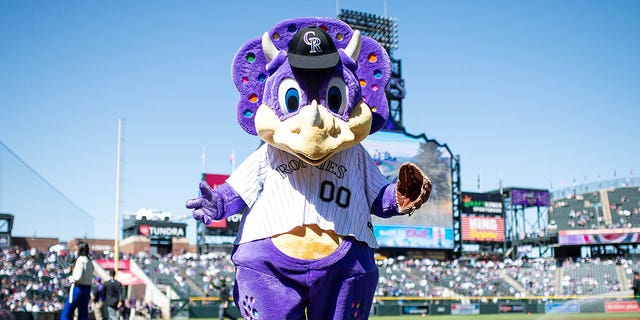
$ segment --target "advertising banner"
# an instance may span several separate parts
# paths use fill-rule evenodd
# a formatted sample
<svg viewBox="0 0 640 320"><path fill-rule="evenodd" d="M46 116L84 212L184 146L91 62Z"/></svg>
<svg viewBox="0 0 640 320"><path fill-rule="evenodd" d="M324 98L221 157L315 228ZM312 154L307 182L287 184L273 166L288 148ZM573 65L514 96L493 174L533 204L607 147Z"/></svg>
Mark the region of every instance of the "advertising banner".
<svg viewBox="0 0 640 320"><path fill-rule="evenodd" d="M144 281L136 275L129 270L121 270L119 269L116 276L118 281L124 286L133 285L144 284Z"/></svg>
<svg viewBox="0 0 640 320"><path fill-rule="evenodd" d="M11 245L11 238L10 234L0 234L0 247L10 247Z"/></svg>
<svg viewBox="0 0 640 320"><path fill-rule="evenodd" d="M566 302L568 303L546 303L545 306L545 313L557 313L555 314L564 313L580 313L580 304L576 303L572 303Z"/></svg>
<svg viewBox="0 0 640 320"><path fill-rule="evenodd" d="M222 220L212 221L207 225L207 228L212 229L212 233L221 233L227 235L236 235L238 231L239 225L241 218L241 214L237 214ZM215 189L226 181L230 176L226 174L204 174L204 179L210 187Z"/></svg>
<svg viewBox="0 0 640 320"><path fill-rule="evenodd" d="M605 313L631 313L640 312L640 307L636 301L606 301L605 304Z"/></svg>
<svg viewBox="0 0 640 320"><path fill-rule="evenodd" d="M106 260L108 259L96 259L95 261L104 269L114 269L114 260L112 259ZM128 270L130 267L130 261L128 260L119 260L118 267L119 270L124 269Z"/></svg>
<svg viewBox="0 0 640 320"><path fill-rule="evenodd" d="M186 226L156 226L141 224L138 227L139 234L150 238L167 238L182 237L186 237Z"/></svg>
<svg viewBox="0 0 640 320"><path fill-rule="evenodd" d="M480 308L479 304L475 303L469 304L463 304L455 303L451 305L451 314L454 315L465 315L480 314Z"/></svg>
<svg viewBox="0 0 640 320"><path fill-rule="evenodd" d="M430 313L430 309L428 305L406 305L402 307L402 314L409 315L427 315Z"/></svg>
<svg viewBox="0 0 640 320"><path fill-rule="evenodd" d="M558 233L558 243L561 245L580 245L603 244L634 243L640 242L640 228L614 228L612 229L586 229L560 230Z"/></svg>
<svg viewBox="0 0 640 320"><path fill-rule="evenodd" d="M209 244L233 244L235 240L235 236L214 235L206 235L204 238L206 243Z"/></svg>
<svg viewBox="0 0 640 320"><path fill-rule="evenodd" d="M216 188L225 182L229 177L229 175L225 174L204 174L204 179L210 187L214 189Z"/></svg>
<svg viewBox="0 0 640 320"><path fill-rule="evenodd" d="M390 226L374 225L374 234L380 246L385 247L421 248L453 248L453 230L450 228L424 227L394 226Z"/></svg>
<svg viewBox="0 0 640 320"><path fill-rule="evenodd" d="M130 260L119 260L118 265L117 279L125 286L129 285L144 284L144 281L129 270L130 268ZM114 260L110 259L97 259L95 260L102 268L107 270L114 269Z"/></svg>
<svg viewBox="0 0 640 320"><path fill-rule="evenodd" d="M499 313L524 313L525 311L525 305L523 304L500 304L498 307Z"/></svg>
<svg viewBox="0 0 640 320"><path fill-rule="evenodd" d="M465 214L502 214L503 206L502 199L502 195L499 193L480 193L462 192L462 205L461 212Z"/></svg>
<svg viewBox="0 0 640 320"><path fill-rule="evenodd" d="M221 174L204 174L204 179L211 188L215 189L222 184L228 179L229 175ZM217 220L211 222L206 226L209 228L218 228L223 229L227 227L227 220Z"/></svg>
<svg viewBox="0 0 640 320"><path fill-rule="evenodd" d="M503 217L488 217L466 216L462 216L462 241L475 241L498 242L505 242L504 221Z"/></svg>

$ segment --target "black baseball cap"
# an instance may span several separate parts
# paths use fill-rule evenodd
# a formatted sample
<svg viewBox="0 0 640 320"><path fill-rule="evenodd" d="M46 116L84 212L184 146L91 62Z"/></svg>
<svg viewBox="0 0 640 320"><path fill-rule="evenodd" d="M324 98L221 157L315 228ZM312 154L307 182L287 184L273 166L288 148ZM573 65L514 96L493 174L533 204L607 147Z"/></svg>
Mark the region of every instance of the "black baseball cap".
<svg viewBox="0 0 640 320"><path fill-rule="evenodd" d="M333 68L339 63L340 59L334 43L330 36L322 29L317 27L307 27L298 31L294 36L289 43L288 56L289 63L292 67L307 70L319 70Z"/></svg>

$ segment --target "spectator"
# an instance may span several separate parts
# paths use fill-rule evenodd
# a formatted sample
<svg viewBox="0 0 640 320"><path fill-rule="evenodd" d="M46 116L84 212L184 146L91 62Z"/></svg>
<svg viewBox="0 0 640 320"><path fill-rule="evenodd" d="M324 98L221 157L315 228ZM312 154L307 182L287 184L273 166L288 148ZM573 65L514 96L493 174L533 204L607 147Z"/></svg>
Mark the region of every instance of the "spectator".
<svg viewBox="0 0 640 320"><path fill-rule="evenodd" d="M83 241L79 241L77 247L77 256L72 265L72 273L69 279L71 286L68 297L65 302L65 305L62 311L61 319L66 320L73 320L75 311L78 310L78 320L88 320L88 310L90 299L92 281L93 265L89 256L89 246L87 242Z"/></svg>
<svg viewBox="0 0 640 320"><path fill-rule="evenodd" d="M639 304L640 304L640 275L637 271L633 273L633 288L632 286L634 297Z"/></svg>
<svg viewBox="0 0 640 320"><path fill-rule="evenodd" d="M219 290L220 306L219 304L219 315L217 319L222 320L226 317L233 320L236 320L236 318L231 316L228 312L230 295L230 287L226 284L226 280L221 277L219 286L213 283L212 282L212 286L218 290Z"/></svg>
<svg viewBox="0 0 640 320"><path fill-rule="evenodd" d="M119 320L118 313L119 307L123 306L122 305L122 284L115 279L116 274L116 270L110 270L111 279L104 283L104 298L105 304L107 308L107 315L110 320Z"/></svg>
<svg viewBox="0 0 640 320"><path fill-rule="evenodd" d="M94 312L95 320L104 320L104 297L105 299L104 288L101 278L96 276L95 281L95 285L92 291L93 310Z"/></svg>

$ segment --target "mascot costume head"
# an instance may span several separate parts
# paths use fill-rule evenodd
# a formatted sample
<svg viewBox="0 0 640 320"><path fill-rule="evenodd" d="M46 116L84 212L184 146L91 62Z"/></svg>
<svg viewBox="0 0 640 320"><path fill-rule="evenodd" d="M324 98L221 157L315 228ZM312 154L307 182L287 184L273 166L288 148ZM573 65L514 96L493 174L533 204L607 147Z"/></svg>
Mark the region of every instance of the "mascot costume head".
<svg viewBox="0 0 640 320"><path fill-rule="evenodd" d="M187 208L193 209L193 218L206 224L243 211L243 216L232 256L236 269L234 300L244 319L367 319L379 276L373 257L373 250L378 246L372 231L371 214L385 218L397 215L409 215L429 199L431 182L418 167L410 163L402 164L397 183L388 183L360 142L384 126L388 118L389 108L385 93L391 72L390 59L382 46L339 20L327 18L299 18L281 21L261 37L249 41L240 48L232 63L232 78L240 94L236 118L244 130L265 142L238 167L224 184L213 190L205 181L200 183L201 197L187 201Z"/></svg>

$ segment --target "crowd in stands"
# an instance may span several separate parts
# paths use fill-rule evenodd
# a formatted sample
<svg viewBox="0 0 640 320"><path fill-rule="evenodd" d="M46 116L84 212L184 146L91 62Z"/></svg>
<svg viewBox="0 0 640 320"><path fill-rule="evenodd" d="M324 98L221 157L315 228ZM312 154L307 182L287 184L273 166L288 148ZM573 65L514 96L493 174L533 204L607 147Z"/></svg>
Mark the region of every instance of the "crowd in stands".
<svg viewBox="0 0 640 320"><path fill-rule="evenodd" d="M35 249L24 250L12 248L10 249L0 250L0 310L6 310L16 312L56 312L62 310L64 304L64 300L68 295L68 290L71 284L68 280L70 273L70 267L75 256L64 251L41 252ZM130 319L124 315L132 314L142 316L142 318L151 319L159 315L159 309L156 305L133 299L126 299L121 307L120 312L122 319ZM102 258L98 254L96 258Z"/></svg>
<svg viewBox="0 0 640 320"><path fill-rule="evenodd" d="M143 255L139 255L133 258L143 270L156 284L167 285L171 287L181 298L187 298L190 296L214 296L216 295L211 284L217 279L222 278L230 282L234 277L234 268L230 260L230 254L223 252L213 252L203 255L199 255L187 253L182 255L176 256L171 254L161 257L156 255L152 256Z"/></svg>
<svg viewBox="0 0 640 320"><path fill-rule="evenodd" d="M556 286L554 276L558 267L555 259L518 259L514 261L508 260L505 264L505 269L508 275L510 275L521 285L525 288L529 295L546 297L553 296L557 294Z"/></svg>
<svg viewBox="0 0 640 320"><path fill-rule="evenodd" d="M575 229L600 229L640 227L640 188L634 187L625 187L598 191L590 193L578 194L569 194L565 198L554 201L554 205L550 209L550 217L566 222L558 226L562 229L568 228ZM609 210L612 218L607 221L604 212Z"/></svg>
<svg viewBox="0 0 640 320"><path fill-rule="evenodd" d="M380 276L377 295L384 296L453 297L457 296L476 297L480 296L501 297L515 297L524 296L528 291L527 295L549 296L555 293L553 278L555 271L555 262L544 259L528 260L530 259L507 260L498 262L492 261L461 260L441 261L426 259L405 259L398 261L388 258L379 262ZM511 277L527 290L527 292L522 292L506 281L505 277Z"/></svg>
<svg viewBox="0 0 640 320"><path fill-rule="evenodd" d="M603 260L597 258L593 259L568 259L564 261L562 265L563 273L562 281L563 293L566 295L587 295L602 294L612 292L619 292L625 289L618 279L616 273L616 267L621 263L621 259L611 260Z"/></svg>
<svg viewBox="0 0 640 320"><path fill-rule="evenodd" d="M11 249L0 252L0 309L15 311L27 311L31 312L50 311L57 311L63 309L66 292L64 288L68 288L70 284L66 279L69 272L68 268L71 262L70 257L54 253L40 252L34 249L26 250Z"/></svg>
<svg viewBox="0 0 640 320"><path fill-rule="evenodd" d="M589 295L627 291L632 272L640 269L640 261L623 259L608 260L594 259L569 259L561 263L553 259L522 259L497 261L473 259L459 259L447 261L398 257L394 258L382 258L377 260L380 275L376 295L383 297L479 297L509 297L571 295ZM54 252L40 252L36 250L6 249L0 252L0 309L32 312L61 310L69 283L67 279L72 256ZM227 252L213 252L205 255L192 254L157 256L142 254L128 257L137 263L156 284L170 286L183 298L194 296L217 296L212 284L220 279L233 280L234 268ZM133 309L142 314L152 314L158 310L152 305L137 301L126 300L123 312ZM620 274L627 278L620 281Z"/></svg>

